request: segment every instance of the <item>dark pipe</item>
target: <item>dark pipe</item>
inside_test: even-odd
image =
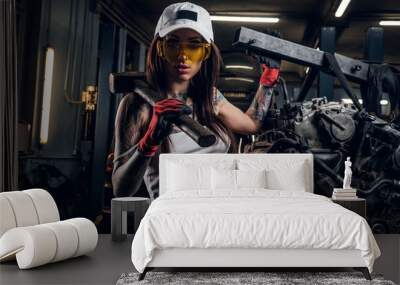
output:
[[[391,186],[400,186],[400,181],[398,180],[384,179],[380,179],[374,183],[370,188],[369,190],[358,190],[359,192],[360,193],[367,196],[374,193],[376,191],[382,186],[386,184],[388,184]]]
[[[374,136],[390,144],[394,147],[398,147],[400,144],[400,131],[397,130],[389,126],[390,125],[380,126],[372,125],[372,132]]]
[[[316,165],[320,167],[327,172],[328,175],[335,180],[340,184],[344,183],[343,182],[343,179],[332,170],[329,166],[324,163],[321,159],[317,158],[314,155],[314,161]]]
[[[330,123],[334,125],[343,131],[347,129],[342,125],[324,113],[322,112],[320,112],[319,115],[322,119],[324,119]]]
[[[400,145],[399,145],[392,155],[392,159],[395,169],[400,170]]]
[[[306,75],[305,80],[304,80],[300,90],[300,92],[296,99],[294,100],[297,102],[303,102],[305,99],[315,79],[318,74],[319,73],[317,68],[313,68],[311,67],[310,66],[309,71]]]
[[[286,104],[290,104],[290,101],[288,93],[285,79],[283,77],[279,77],[279,79],[278,80],[282,87],[284,98],[284,100]]]
[[[326,52],[324,52],[324,60],[326,60],[329,65],[329,68],[334,74],[337,77],[343,88],[349,97],[351,99],[352,99],[353,103],[359,111],[363,110],[363,108],[359,102],[352,89],[352,88],[348,82],[339,65],[336,58],[333,54]]]
[[[299,151],[300,153],[301,149],[301,145],[296,141],[292,139],[288,138],[282,138],[280,139],[279,139],[275,142],[273,144],[269,150],[268,153],[281,153],[283,149],[284,150],[288,149],[293,148]]]

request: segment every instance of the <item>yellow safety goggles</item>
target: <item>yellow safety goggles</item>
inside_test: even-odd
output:
[[[158,55],[169,62],[169,63],[176,64],[178,61],[179,56],[183,56],[185,58],[185,62],[189,63],[194,62],[198,62],[202,61],[206,59],[210,56],[211,52],[211,44],[202,42],[184,42],[172,40],[161,39],[157,41],[157,47],[156,45]]]

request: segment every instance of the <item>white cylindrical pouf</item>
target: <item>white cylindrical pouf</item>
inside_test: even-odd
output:
[[[3,197],[0,193],[0,237],[8,230],[16,227],[16,221],[14,213],[10,203],[7,198]]]
[[[35,225],[37,226],[21,227],[11,229],[4,234],[0,240],[0,258],[4,257],[7,255],[11,255],[16,253],[17,262],[20,269],[27,269],[45,264],[51,262],[56,254],[57,246],[57,242],[55,234],[50,228],[44,227],[41,225]]]
[[[9,201],[14,213],[17,227],[22,227],[35,225],[39,223],[38,216],[36,209],[30,196],[22,191],[12,191],[8,192],[4,192],[0,194]]]
[[[56,236],[57,243],[57,247],[56,254],[51,262],[55,262],[59,261],[73,257],[77,250],[78,246],[78,234],[75,229],[71,224],[64,221],[60,222],[47,223],[40,226],[46,227],[52,230]]]
[[[57,206],[53,198],[50,193],[45,190],[41,189],[31,189],[27,190],[22,191],[29,195],[33,202],[37,212],[39,220],[39,224],[49,223],[59,221],[60,218]]]
[[[78,234],[78,248],[73,258],[87,253],[95,249],[97,245],[98,239],[98,233],[94,223],[87,219],[83,218],[75,218],[63,221],[72,224],[76,230]]]

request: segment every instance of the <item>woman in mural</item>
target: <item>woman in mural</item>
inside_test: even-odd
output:
[[[264,70],[260,80],[260,85],[248,110],[244,113],[226,100],[216,87],[221,58],[218,48],[214,43],[212,26],[209,13],[203,7],[187,2],[169,5],[163,12],[158,22],[153,40],[147,53],[146,74],[148,83],[166,99],[156,102],[153,108],[139,96],[130,93],[124,97],[118,108],[115,125],[115,138],[114,161],[112,180],[115,196],[130,196],[138,191],[143,178],[151,199],[158,197],[158,157],[161,152],[186,153],[223,153],[235,151],[235,145],[233,133],[252,134],[258,131],[268,109],[272,88],[278,77],[279,69],[269,69],[264,65]],[[187,106],[192,108],[192,117],[213,132],[217,138],[216,143],[208,147],[199,147],[192,139],[169,122],[176,116],[189,113]]]

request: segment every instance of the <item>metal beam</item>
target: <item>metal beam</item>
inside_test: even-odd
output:
[[[94,218],[102,208],[103,204],[104,191],[105,175],[106,160],[109,144],[109,126],[111,103],[112,96],[109,95],[108,76],[113,70],[115,46],[115,39],[117,30],[114,24],[101,23],[100,31],[102,35],[100,44],[99,55],[100,60],[99,64],[98,89],[98,98],[96,114],[93,157],[92,166],[92,172],[90,200],[90,216]]]
[[[320,68],[320,70],[329,74],[333,74],[333,72],[327,68],[324,62],[324,53],[315,49],[285,40],[247,28],[243,27],[236,31],[233,45],[255,50],[260,54],[284,60],[307,66]],[[367,81],[367,79],[369,64],[335,53],[335,57],[342,71],[349,80],[359,83]]]
[[[384,31],[383,27],[369,27],[367,33],[365,46],[364,53],[364,59],[368,62],[378,64],[382,64],[384,60]]]
[[[97,3],[99,10],[110,18],[110,19],[121,27],[124,27],[127,31],[129,35],[133,38],[147,45],[151,43],[152,39],[152,35],[145,31],[142,26],[137,20],[137,19],[130,14],[130,10],[127,11],[127,7],[123,5],[121,6],[118,1],[110,3],[104,0],[99,0]],[[135,16],[138,17],[137,13]]]
[[[377,64],[382,64],[384,60],[384,31],[383,27],[369,27],[367,33],[365,43],[364,54],[364,58],[368,63]],[[364,84],[361,89],[364,107],[368,112],[372,112],[376,114],[381,114],[381,107],[374,98],[369,98],[368,93],[369,95],[368,88],[369,88],[368,84]]]
[[[322,27],[320,34],[320,50],[325,52],[334,53],[336,45],[336,31],[335,27]],[[318,97],[326,97],[330,102],[333,98],[334,88],[334,84],[335,78],[331,75],[322,72],[319,73],[318,90]]]
[[[310,17],[309,16],[307,21],[303,36],[302,43],[304,45],[315,47],[318,39],[320,30],[322,26],[327,25],[328,20],[332,18],[333,8],[336,4],[337,0],[332,0],[328,1],[318,1],[319,6],[316,8],[316,12]]]
[[[297,102],[303,102],[306,97],[308,92],[312,86],[313,83],[315,79],[318,74],[318,69],[316,68],[310,68],[310,69],[305,78],[301,87],[300,93],[299,94],[295,100]]]

